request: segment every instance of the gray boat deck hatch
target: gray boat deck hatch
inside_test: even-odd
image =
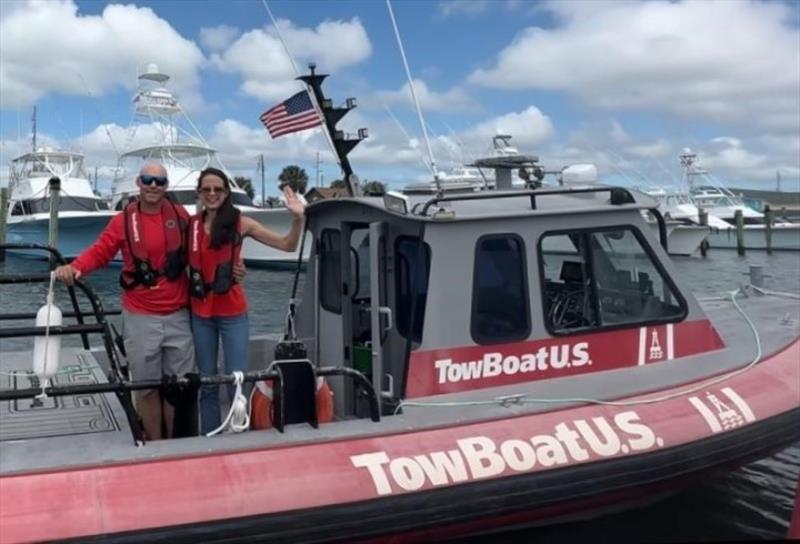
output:
[[[48,438],[96,433],[108,433],[122,430],[119,421],[125,421],[125,416],[113,395],[97,394],[82,394],[84,395],[22,399],[0,403],[0,443],[37,438]],[[107,381],[102,370],[92,354],[76,348],[64,348],[62,352],[61,369],[50,384],[59,386],[80,384],[103,383]],[[40,379],[31,371],[30,352],[3,352],[0,367],[0,389],[27,389],[41,386]]]

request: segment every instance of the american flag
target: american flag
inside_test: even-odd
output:
[[[314,107],[307,92],[301,91],[286,100],[264,112],[260,117],[261,122],[263,123],[273,139],[283,135],[321,125],[321,120]]]

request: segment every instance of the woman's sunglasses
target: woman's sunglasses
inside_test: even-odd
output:
[[[139,177],[140,182],[144,185],[151,186],[154,182],[158,187],[162,187],[166,185],[169,179],[165,176],[141,175]]]
[[[209,194],[213,193],[222,194],[227,192],[228,191],[224,188],[210,187],[204,187],[199,189],[199,193],[200,192],[204,194]]]

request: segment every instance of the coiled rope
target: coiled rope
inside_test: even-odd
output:
[[[213,436],[223,431],[227,428],[236,433],[247,431],[250,425],[250,419],[248,411],[248,401],[242,391],[242,385],[244,378],[244,373],[240,371],[235,371],[231,374],[234,378],[235,392],[232,400],[230,409],[223,423],[216,429],[206,434],[207,437]]]

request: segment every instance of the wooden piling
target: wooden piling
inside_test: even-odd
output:
[[[743,256],[745,255],[744,226],[744,222],[743,213],[741,209],[737,209],[735,212],[736,238],[737,251],[738,255]]]
[[[10,191],[8,187],[0,188],[0,246],[1,246],[6,243],[6,227],[7,223],[8,207],[10,196]],[[5,248],[0,247],[0,262],[5,262]]]
[[[49,222],[48,245],[53,248],[58,248],[58,212],[60,204],[60,179],[54,176],[50,178],[49,182],[50,200],[49,208],[50,213]],[[57,264],[54,258],[51,256],[50,262],[52,267]]]
[[[708,226],[708,212],[702,208],[698,208],[698,214],[699,222],[701,226]],[[700,245],[700,251],[702,257],[706,257],[709,244],[708,239],[704,238]]]
[[[766,204],[763,211],[764,215],[765,235],[766,250],[768,255],[772,255],[772,227],[773,213],[769,205],[770,204]]]

